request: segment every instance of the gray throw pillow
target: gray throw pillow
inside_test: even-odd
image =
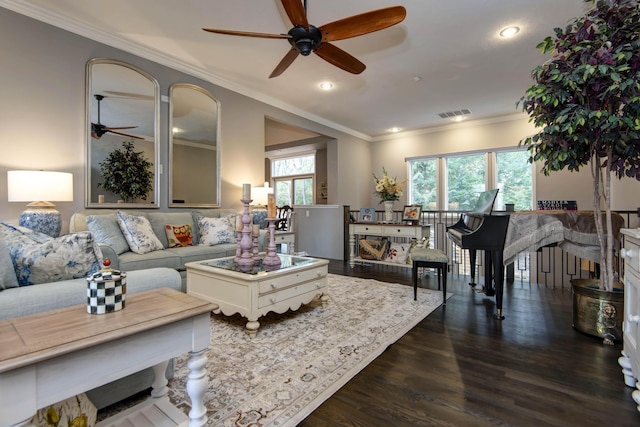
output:
[[[97,215],[90,215],[86,217],[87,227],[94,236],[96,243],[109,246],[119,255],[130,250],[129,246],[119,226],[116,213],[109,213],[111,214]]]
[[[9,251],[4,241],[0,240],[0,291],[11,288],[19,286],[15,273],[12,259],[11,259]]]

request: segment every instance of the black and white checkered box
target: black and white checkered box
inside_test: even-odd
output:
[[[91,314],[103,314],[118,311],[125,308],[126,288],[126,273],[115,270],[108,270],[99,272],[87,277],[87,312]]]

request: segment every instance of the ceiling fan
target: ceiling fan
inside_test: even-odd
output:
[[[118,130],[134,129],[138,126],[111,127],[108,127],[100,123],[100,107],[101,101],[106,97],[103,95],[95,94],[94,97],[98,102],[97,119],[97,123],[91,123],[91,136],[96,139],[100,139],[103,135],[107,133],[111,133],[123,136],[130,138],[139,139],[144,139],[141,137],[137,136],[120,132]]]
[[[285,11],[294,27],[289,30],[287,34],[272,34],[203,28],[204,31],[215,33],[240,36],[264,38],[287,39],[291,45],[291,49],[274,69],[269,78],[277,77],[285,71],[299,55],[307,56],[314,51],[318,56],[332,64],[350,73],[359,74],[365,70],[366,66],[353,56],[329,42],[355,37],[387,28],[403,21],[406,15],[406,9],[402,6],[389,7],[352,16],[317,27],[308,23],[306,12],[306,0],[304,0],[304,4],[299,0],[281,0]]]

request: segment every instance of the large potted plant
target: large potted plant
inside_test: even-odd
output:
[[[588,165],[591,170],[593,186],[593,207],[600,251],[601,272],[598,290],[613,294],[615,281],[614,270],[614,241],[610,193],[612,175],[618,178],[630,177],[640,181],[640,8],[637,0],[584,0],[592,6],[583,15],[572,20],[565,29],[556,28],[554,37],[549,36],[537,46],[544,54],[553,53],[552,58],[532,71],[534,83],[520,100],[522,107],[539,130],[536,134],[525,138],[520,142],[531,151],[530,161],[542,162],[542,170],[544,174],[565,169],[576,171]],[[594,335],[604,336],[608,344],[607,333],[597,324]],[[574,327],[576,322],[576,314],[574,310]],[[605,319],[611,313],[603,313]]]
[[[153,174],[152,165],[144,156],[143,152],[135,152],[133,141],[124,141],[121,149],[117,149],[108,154],[104,161],[99,163],[101,176],[103,181],[97,184],[98,187],[117,194],[124,202],[131,202],[139,199],[146,200],[148,194],[153,188]]]

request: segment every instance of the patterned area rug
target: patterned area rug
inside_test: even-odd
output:
[[[418,288],[418,301],[413,301],[413,287],[370,280],[329,274],[328,283],[330,301],[324,309],[318,299],[294,312],[279,314],[271,313],[259,319],[261,325],[255,338],[250,339],[244,331],[246,320],[237,315],[228,317],[211,314],[211,348],[207,351],[209,380],[209,389],[205,396],[209,426],[295,426],[363,368],[442,303],[442,292]],[[177,358],[175,377],[169,382],[171,402],[186,413],[190,410],[189,399],[184,387],[188,370],[185,356]]]

